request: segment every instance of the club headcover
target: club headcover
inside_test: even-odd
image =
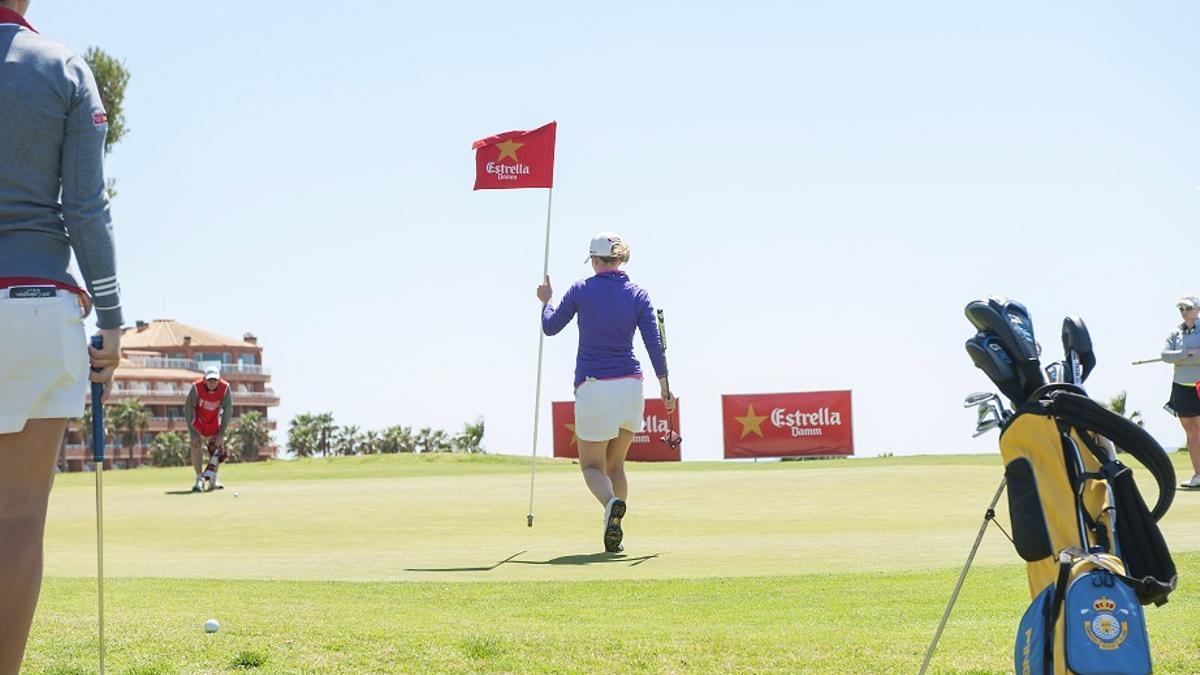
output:
[[[1026,308],[1021,303],[994,296],[984,300],[973,301],[966,306],[964,312],[969,321],[980,331],[986,331],[1000,340],[1014,364],[1023,394],[1021,402],[1047,382],[1039,361],[1039,350],[1034,334],[1033,325]]]
[[[1073,315],[1064,318],[1062,330],[1062,339],[1064,352],[1069,356],[1073,350],[1078,357],[1081,368],[1081,382],[1086,380],[1096,364],[1096,358],[1094,354],[1089,332],[1082,318]]]
[[[1001,340],[990,332],[982,331],[966,341],[965,347],[975,366],[982,370],[1003,395],[1010,399],[1014,407],[1018,407],[1027,399],[1027,395],[1021,383],[1014,361]]]

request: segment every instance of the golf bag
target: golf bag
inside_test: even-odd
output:
[[[1035,385],[1041,376],[1036,347],[1030,348],[1021,332],[1005,335],[995,329],[995,321],[976,321],[996,307],[1020,307],[1020,319],[1030,339],[1033,325],[1019,304],[996,299],[968,304],[967,315],[981,332],[966,343],[971,358],[1015,404],[1015,414],[1004,421],[999,445],[1005,467],[1013,543],[1026,564],[1032,604],[1021,621],[1013,660],[1017,673],[1144,673],[1150,670],[1149,644],[1142,605],[1165,603],[1177,582],[1176,569],[1157,524],[1174,499],[1175,472],[1165,452],[1142,428],[1087,397],[1080,384],[1096,363],[1084,324],[1074,316],[1064,322],[1063,339],[1066,358],[1059,372],[1069,381]],[[1157,482],[1159,494],[1153,510],[1145,504],[1129,469],[1116,457],[1117,446],[1146,467]],[[1003,352],[1009,362],[991,356]],[[1034,377],[1030,354],[1039,371]]]

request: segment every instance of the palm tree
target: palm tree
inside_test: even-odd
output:
[[[360,439],[360,428],[354,425],[350,426],[341,427],[337,433],[335,441],[336,454],[346,456],[355,455]]]
[[[378,432],[373,430],[369,430],[364,433],[362,442],[360,443],[360,447],[363,454],[376,454],[379,450],[379,444],[380,438]]]
[[[303,413],[294,417],[289,424],[288,437],[288,449],[299,458],[311,457],[316,451],[316,435],[314,427],[314,415]]]
[[[419,430],[414,439],[414,443],[417,448],[418,452],[426,453],[435,452],[447,452],[451,450],[451,444],[448,434],[443,430],[434,430],[429,427],[424,427]]]
[[[256,461],[261,449],[270,443],[270,432],[262,414],[257,411],[251,411],[243,414],[232,422],[230,432],[230,439],[238,456],[245,461]]]
[[[473,423],[466,423],[462,432],[454,436],[452,443],[456,451],[460,451],[470,453],[478,453],[483,452],[482,441],[484,434],[484,419],[480,417]]]
[[[320,452],[322,457],[327,456],[333,451],[333,440],[336,433],[336,427],[332,413],[328,412],[314,416],[313,421],[314,431],[316,436],[317,450]]]
[[[390,454],[399,453],[410,453],[415,451],[415,445],[411,427],[407,427],[398,425],[394,425],[383,430],[379,446],[379,452]]]
[[[1123,390],[1117,395],[1111,398],[1104,406],[1110,410],[1124,417],[1126,417],[1140,427],[1144,427],[1144,421],[1141,411],[1134,411],[1127,414],[1127,392]]]
[[[150,417],[150,411],[136,398],[130,398],[110,407],[109,415],[112,419],[115,429],[122,439],[124,445],[128,446],[128,455],[127,464],[128,468],[133,468],[134,456],[134,447],[141,444],[141,436],[147,429]]]
[[[179,432],[171,431],[157,434],[150,444],[149,460],[152,465],[160,467],[185,466],[190,463],[190,451],[187,443]]]

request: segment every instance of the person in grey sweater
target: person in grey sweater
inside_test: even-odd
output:
[[[1177,416],[1185,431],[1187,447],[1193,467],[1193,476],[1189,481],[1182,483],[1181,487],[1192,489],[1200,488],[1200,392],[1197,388],[1200,377],[1200,331],[1197,326],[1197,320],[1200,315],[1200,300],[1194,296],[1184,296],[1176,302],[1183,321],[1168,335],[1161,357],[1163,361],[1174,365],[1172,389],[1168,406]]]
[[[43,534],[53,471],[69,417],[82,417],[88,380],[109,385],[119,359],[121,310],[102,161],[108,121],[92,74],[84,61],[68,49],[39,35],[24,17],[30,0],[0,0],[0,571],[0,675],[10,675],[20,669],[42,579]],[[82,319],[94,308],[104,345],[101,350],[87,348]],[[72,251],[82,275],[83,288],[68,272]]]

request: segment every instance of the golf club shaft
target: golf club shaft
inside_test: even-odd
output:
[[[100,383],[92,383],[93,458],[95,471],[96,501],[97,564],[98,616],[98,645],[99,673],[104,674],[105,639],[104,634],[104,607],[103,534],[103,488],[104,446],[105,442],[104,425],[103,397],[104,385]]]
[[[1132,365],[1143,365],[1153,363],[1162,362],[1162,358],[1154,358],[1150,359],[1136,360],[1132,362]]]
[[[97,533],[98,625],[98,633],[99,647],[98,651],[99,665],[99,673],[104,674],[105,648],[104,623],[104,582],[103,559],[103,483],[102,479],[103,471],[103,460],[96,465],[95,475],[96,479]]]
[[[103,383],[91,382],[92,425],[92,448],[96,481],[97,553],[98,626],[98,651],[99,673],[103,675],[105,656],[104,615],[103,530],[103,474],[106,439],[105,440],[103,398],[105,387]],[[97,334],[91,340],[91,345],[96,349],[103,349],[103,338]]]
[[[976,539],[950,598],[934,637],[928,649],[918,675],[924,675],[929,664],[937,644],[941,636],[973,560],[985,532],[992,513],[1006,485],[1006,479],[1002,479],[986,513],[978,533]]]
[[[664,367],[666,364],[666,356],[667,346],[665,330],[665,319],[664,310],[658,308],[656,315],[658,326],[660,343],[663,353]],[[668,412],[667,420],[668,426],[668,433],[670,434],[674,432],[673,412]],[[669,375],[663,377],[667,392],[670,392]]]

